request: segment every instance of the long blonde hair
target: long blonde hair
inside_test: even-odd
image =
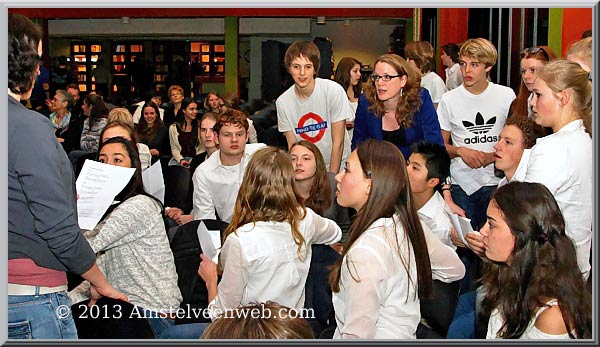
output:
[[[240,187],[236,201],[232,220],[225,232],[223,237],[224,241],[231,233],[235,233],[238,228],[248,223],[255,223],[259,221],[286,222],[290,224],[293,239],[298,248],[297,252],[300,257],[302,246],[305,241],[298,227],[299,223],[306,215],[305,207],[300,203],[301,199],[293,187],[294,171],[288,154],[277,148],[269,146],[261,149],[254,153],[249,162],[244,174],[243,181]]]

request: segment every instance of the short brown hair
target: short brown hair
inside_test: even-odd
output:
[[[434,70],[435,66],[435,51],[433,47],[429,42],[425,41],[415,41],[408,43],[405,47],[405,57],[408,59],[414,60],[416,65],[421,71],[422,74],[425,74]]]
[[[288,48],[285,55],[284,60],[286,70],[290,70],[289,69],[293,60],[302,56],[306,58],[311,61],[314,67],[315,74],[318,75],[320,66],[320,52],[318,48],[314,42],[310,41],[294,41]]]
[[[201,336],[201,339],[314,339],[313,331],[307,321],[298,314],[296,310],[286,307],[274,302],[269,301],[265,303],[254,303],[233,309],[241,313],[239,315],[234,315],[230,318],[227,316],[218,318],[209,325]],[[252,317],[250,313],[257,310],[265,315],[257,318]],[[247,315],[241,312],[246,311]]]
[[[248,118],[245,113],[239,110],[232,109],[228,109],[228,110],[221,114],[219,116],[213,129],[218,135],[222,126],[229,125],[238,126],[244,128],[247,132],[249,128]]]

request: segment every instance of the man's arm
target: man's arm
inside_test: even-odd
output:
[[[490,159],[489,154],[488,156],[483,152],[471,149],[464,147],[457,147],[451,144],[450,143],[450,138],[451,132],[442,129],[442,135],[446,149],[450,157],[453,158],[460,157],[469,167],[473,168],[477,168],[481,167],[485,165],[486,161]],[[491,153],[491,158],[493,163],[493,153]]]
[[[344,148],[345,126],[345,120],[339,121],[332,124],[331,128],[332,144],[330,162],[329,171],[336,174],[339,172]]]
[[[209,184],[207,178],[203,173],[200,166],[193,175],[193,184],[194,188],[193,195],[193,215],[195,220],[204,219],[216,219],[215,206],[209,188]]]
[[[288,149],[296,142],[298,141],[295,136],[293,130],[289,130],[291,131],[286,131],[284,134],[286,138],[288,146]]]

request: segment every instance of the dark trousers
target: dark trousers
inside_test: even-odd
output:
[[[324,329],[335,324],[335,318],[332,300],[332,292],[328,281],[329,275],[329,266],[334,265],[340,255],[328,245],[312,245],[312,255],[310,267],[305,287],[305,308],[314,310],[314,318],[307,319],[313,330],[315,336],[319,336]]]

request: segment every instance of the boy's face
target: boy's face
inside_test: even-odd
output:
[[[312,62],[307,58],[301,55],[300,57],[294,59],[291,63],[289,68],[289,72],[293,79],[296,87],[301,88],[305,88],[311,85],[314,81],[315,68]]]
[[[428,170],[426,166],[426,162],[424,156],[419,153],[413,153],[409,158],[407,165],[407,170],[411,189],[412,193],[423,193],[434,188],[436,186],[438,179],[435,178],[427,179],[428,174]]]
[[[469,57],[462,55],[459,60],[464,85],[467,89],[481,85],[487,81],[487,74],[492,68],[492,66],[487,66],[483,63],[472,59]]]
[[[227,124],[222,126],[218,134],[217,139],[217,143],[222,154],[230,156],[234,156],[242,154],[245,150],[245,146],[248,140],[248,134],[245,128],[238,125],[233,125]]]

